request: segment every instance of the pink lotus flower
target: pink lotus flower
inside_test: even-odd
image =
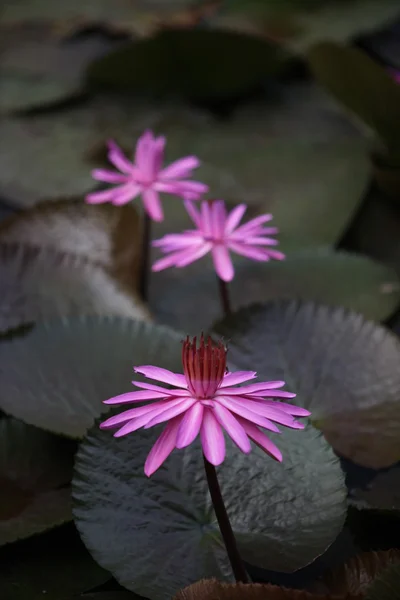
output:
[[[294,398],[295,394],[278,390],[286,384],[282,381],[255,383],[241,387],[237,386],[256,377],[256,373],[251,371],[226,372],[226,349],[221,342],[214,344],[209,336],[206,344],[202,335],[198,349],[195,338],[184,342],[182,351],[183,375],[153,366],[134,367],[134,371],[156,381],[175,386],[171,389],[138,381],[131,382],[143,390],[123,394],[105,401],[105,404],[120,404],[156,400],[151,404],[131,409],[109,418],[101,424],[102,429],[121,427],[113,436],[122,437],[143,427],[147,429],[161,423],[168,422],[149,454],[145,463],[145,473],[148,477],[157,470],[175,448],[183,448],[191,444],[199,433],[204,454],[208,461],[214,465],[220,465],[225,457],[225,447],[224,430],[243,453],[251,452],[250,439],[277,461],[282,461],[281,451],[264,435],[260,428],[280,433],[274,422],[295,429],[303,429],[304,425],[296,421],[293,416],[310,416],[309,411],[290,404],[263,398]]]
[[[267,214],[255,218],[243,225],[238,226],[247,208],[245,204],[241,204],[236,207],[227,215],[224,201],[218,200],[201,202],[201,209],[199,213],[191,202],[185,202],[185,206],[197,229],[189,230],[179,234],[169,234],[160,239],[153,242],[153,246],[159,247],[162,252],[169,255],[153,263],[152,271],[159,271],[173,266],[181,268],[197,260],[211,251],[215,269],[219,278],[225,281],[231,281],[234,276],[234,270],[229,251],[231,251],[257,261],[267,261],[273,259],[281,260],[286,257],[283,253],[267,247],[277,245],[278,241],[268,236],[278,233],[278,229],[274,227],[263,228],[263,224],[271,220],[273,215]]]
[[[162,170],[163,157],[166,140],[163,136],[156,138],[150,131],[146,131],[137,141],[134,164],[130,162],[119,147],[112,141],[108,141],[108,159],[117,168],[119,172],[103,169],[96,169],[92,171],[93,179],[117,185],[107,190],[91,193],[86,196],[86,202],[94,204],[109,202],[115,205],[123,205],[129,202],[141,194],[145,210],[154,221],[162,221],[164,217],[161,202],[159,196],[160,192],[176,195],[188,199],[195,200],[208,190],[208,186],[199,182],[186,180],[192,176],[192,170],[199,166],[200,162],[195,156],[188,156],[174,162]]]

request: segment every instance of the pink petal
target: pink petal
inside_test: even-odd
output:
[[[267,251],[270,257],[276,260],[284,260],[286,257],[286,255],[280,251],[268,249],[268,251]]]
[[[180,234],[169,234],[159,239],[152,242],[153,247],[161,247],[163,251],[174,251],[179,249],[198,245],[199,243],[203,243],[203,238],[199,234],[195,235],[190,235],[186,233]]]
[[[137,407],[133,409],[128,410],[121,413],[113,416],[108,419],[100,424],[100,429],[105,429],[112,428],[128,421],[132,422],[140,417],[146,415],[149,417],[143,422],[146,423],[157,414],[157,410],[162,410],[162,407],[168,407],[171,400],[160,400],[155,403],[149,405]]]
[[[183,198],[187,200],[197,200],[201,196],[208,191],[208,186],[199,182],[191,181],[161,181],[157,180],[153,186],[156,191],[172,194]]]
[[[178,387],[187,389],[187,382],[184,375],[174,373],[166,369],[150,365],[143,365],[141,366],[134,367],[134,372],[141,374],[150,379],[159,381],[166,384],[173,385]]]
[[[166,137],[161,136],[155,139],[151,153],[150,160],[150,175],[153,180],[157,178],[160,170],[162,166],[164,155],[164,150],[166,142]]]
[[[252,400],[245,397],[233,397],[232,401],[243,403],[248,410],[260,416],[293,429],[304,429],[304,424],[296,421],[291,415],[284,411],[279,409],[279,403],[277,402],[274,408],[265,405],[264,402]]]
[[[227,397],[219,397],[218,402],[224,406],[229,410],[242,417],[264,428],[279,434],[279,428],[273,423],[264,417],[257,414],[253,411],[249,410],[245,404],[238,402],[235,399]]]
[[[176,267],[182,268],[201,258],[207,254],[212,248],[212,243],[206,242],[197,248],[187,250],[183,255],[181,259],[180,257],[176,263]]]
[[[232,210],[227,218],[225,226],[225,235],[230,235],[237,226],[241,220],[247,209],[247,206],[244,204],[240,204]]]
[[[159,222],[163,220],[164,216],[161,203],[158,192],[150,188],[147,189],[142,192],[142,197],[145,210],[152,220]]]
[[[154,140],[154,136],[150,130],[146,130],[143,134],[138,140],[136,145],[135,156],[135,165],[141,172],[145,177],[149,175],[149,154],[151,150]]]
[[[208,238],[212,236],[212,226],[210,206],[206,200],[201,203],[201,231],[204,237]]]
[[[232,280],[234,276],[234,270],[232,262],[228,250],[225,246],[221,244],[222,245],[214,245],[212,249],[212,256],[215,269],[218,275],[223,281],[228,282]]]
[[[131,381],[136,387],[145,389],[146,390],[151,390],[157,392],[163,393],[167,396],[182,396],[180,397],[190,396],[190,392],[188,390],[180,389],[175,389],[165,388],[156,385],[150,384],[136,380]]]
[[[243,383],[256,377],[258,373],[249,371],[239,371],[235,372],[231,372],[225,375],[223,380],[219,388],[220,389],[225,388],[229,386],[233,386],[238,384]]]
[[[200,214],[195,207],[192,201],[188,200],[185,200],[184,203],[185,208],[191,219],[198,229],[201,229],[201,219]]]
[[[178,429],[181,421],[181,417],[177,417],[169,422],[151,450],[146,460],[144,468],[145,474],[149,477],[158,469],[175,448]]]
[[[181,449],[191,444],[196,438],[199,432],[202,423],[204,408],[200,402],[196,402],[185,414],[180,424],[177,436],[176,447]]]
[[[283,381],[271,381],[267,382],[261,382],[235,388],[224,389],[220,394],[227,395],[245,395],[254,394],[258,393],[259,396],[263,395],[263,390],[267,391],[283,387],[286,383]],[[295,394],[293,394],[287,397],[295,397]],[[219,390],[216,393],[217,397],[219,394]],[[224,379],[225,382],[227,376]]]
[[[272,246],[278,245],[278,240],[272,238],[256,236],[246,236],[244,242],[247,244],[251,245]]]
[[[266,435],[262,432],[256,426],[249,422],[241,418],[241,423],[245,431],[250,438],[263,450],[267,453],[273,458],[282,463],[282,455],[280,451],[277,447],[272,441],[268,439]]]
[[[119,190],[115,195],[112,201],[113,205],[120,206],[126,204],[137,197],[141,190],[141,187],[135,184],[130,183],[115,189]]]
[[[175,417],[185,412],[190,408],[197,402],[197,399],[192,397],[184,399],[179,398],[177,403],[170,402],[170,407],[149,421],[145,427],[146,429],[154,426],[160,423],[170,420]]]
[[[226,431],[230,437],[239,448],[243,452],[247,454],[251,451],[251,445],[244,429],[237,419],[232,415],[230,411],[220,404],[215,403],[214,410],[214,414],[219,423]]]
[[[215,239],[221,240],[224,238],[225,230],[226,213],[225,204],[222,200],[215,200],[212,204],[210,208],[211,212],[211,224],[212,234]]]
[[[109,170],[103,169],[94,169],[91,173],[92,177],[97,180],[110,183],[125,183],[128,179],[126,175],[124,175]]]
[[[230,250],[231,250],[241,255],[256,261],[269,261],[269,255],[267,251],[263,249],[256,248],[251,246],[247,246],[246,244],[238,242],[234,242],[229,239],[227,243]]]
[[[194,156],[188,156],[181,159],[175,161],[168,166],[159,173],[160,179],[171,179],[189,177],[191,176],[191,171],[199,166],[200,162],[198,158]]]
[[[239,229],[236,229],[235,233],[241,232],[242,233],[246,232],[265,223],[269,221],[273,218],[272,214],[264,214],[252,219],[238,228]]]
[[[90,193],[85,196],[85,201],[90,204],[96,204],[100,203],[111,202],[118,194],[118,187],[113,188],[97,192]]]
[[[169,255],[154,262],[151,268],[152,272],[158,272],[167,268],[173,267],[177,267],[180,258],[186,257],[184,251],[180,251],[178,252],[174,252]]]
[[[124,173],[130,174],[132,170],[133,165],[126,157],[122,151],[114,141],[110,140],[107,145],[108,145],[108,158],[111,163],[119,170]]]
[[[281,402],[274,401],[262,400],[261,402],[265,405],[270,406],[274,408],[278,407],[279,409],[284,411],[291,415],[299,417],[307,417],[311,415],[311,412],[301,407]]]
[[[217,466],[223,462],[225,457],[225,442],[223,433],[220,425],[212,413],[210,409],[206,408],[204,411],[202,425],[201,424],[200,434],[203,452],[208,461],[215,466]]]
[[[138,391],[127,393],[113,397],[102,402],[108,405],[119,404],[149,400],[165,398],[167,394],[148,390],[144,391]]]

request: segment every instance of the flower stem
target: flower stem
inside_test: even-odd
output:
[[[221,304],[225,316],[228,316],[232,314],[232,310],[231,305],[229,292],[227,283],[221,279],[222,278],[217,277],[219,286],[219,289]]]
[[[234,576],[237,582],[248,583],[249,581],[247,574],[238,550],[235,537],[229,520],[223,500],[219,484],[215,467],[210,463],[203,454],[205,470],[209,489],[215,512],[218,522],[220,530],[228,555]]]
[[[140,294],[144,302],[148,300],[148,291],[149,269],[150,253],[151,231],[151,219],[145,211],[144,213],[143,226],[142,231],[141,260],[140,272],[139,287]]]

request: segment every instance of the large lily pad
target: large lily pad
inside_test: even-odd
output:
[[[74,0],[68,3],[55,2],[51,3],[41,0],[23,0],[15,4],[6,3],[2,9],[2,27],[23,23],[47,23],[59,35],[65,35],[77,29],[94,26],[102,26],[114,30],[142,35],[148,34],[162,26],[175,22],[188,25],[195,24],[202,15],[201,3],[190,0],[139,0],[134,3],[130,0]],[[203,10],[207,9],[206,1]]]
[[[284,380],[297,395],[297,401],[312,412],[311,420],[338,452],[364,466],[377,468],[391,465],[400,459],[399,415],[400,377],[398,366],[400,359],[400,344],[396,337],[384,328],[342,308],[331,308],[321,305],[291,301],[279,301],[249,307],[215,325],[215,331],[230,340],[230,357],[236,366],[254,370],[271,380]]]
[[[102,314],[149,320],[151,315],[138,296],[123,288],[103,267],[91,263],[75,255],[57,252],[47,249],[42,250],[26,245],[5,244],[0,242],[0,333],[39,320],[78,314]]]
[[[128,319],[92,317],[71,318],[39,324],[22,338],[17,337],[0,345],[0,409],[28,423],[53,432],[73,437],[81,437],[99,415],[107,410],[102,401],[125,390],[120,387],[125,385],[128,392],[133,374],[133,365],[155,364],[175,370],[180,370],[180,340],[184,337],[167,328]]]
[[[278,3],[274,0],[239,0],[226,3],[216,15],[212,15],[210,21],[214,26],[225,27],[241,31],[245,31],[277,40],[297,52],[303,52],[312,44],[324,40],[345,41],[381,28],[399,15],[397,0],[348,0],[344,2],[339,0],[308,0],[300,2],[296,0],[283,0]]]
[[[0,241],[24,244],[81,257],[83,259],[102,266],[119,278],[136,285],[138,276],[140,257],[140,238],[141,234],[138,215],[132,206],[115,207],[109,204],[101,205],[87,205],[82,198],[43,202],[32,208],[19,213],[3,221],[0,226]]]
[[[84,547],[72,525],[67,525],[57,530],[33,538],[15,546],[4,549],[1,555],[0,587],[5,598],[15,600],[71,600],[79,597],[87,590],[105,583],[109,578],[109,574],[96,564]]]
[[[371,58],[359,49],[326,42],[317,45],[310,49],[307,57],[312,70],[319,81],[348,109],[373,130],[384,147],[384,152],[389,155],[389,160],[399,167],[400,155],[400,87],[389,73]]]
[[[1,489],[0,512],[0,545],[4,544],[39,533],[72,519],[69,484],[72,476],[73,454],[76,446],[67,440],[59,438],[13,419],[0,419],[0,475]]]
[[[223,100],[259,88],[268,76],[273,76],[284,68],[290,58],[278,46],[263,40],[229,31],[204,29],[187,30],[179,29],[163,31],[153,38],[135,41],[95,61],[88,70],[89,81],[94,84],[124,91],[128,90],[156,96],[165,95],[179,95],[196,100]]]
[[[350,490],[350,501],[351,505],[359,509],[370,510],[376,510],[382,512],[389,512],[393,515],[400,516],[400,468],[394,467],[388,471],[378,474],[365,489],[357,488]]]
[[[228,287],[234,308],[273,299],[298,298],[349,308],[361,313],[367,318],[383,320],[390,316],[396,309],[400,301],[400,282],[395,270],[359,255],[320,249],[288,252],[286,260],[281,262],[257,263],[242,260],[235,256],[235,278]],[[214,269],[210,267],[209,262],[204,259],[195,268],[168,270],[162,273],[155,273],[152,278],[152,305],[155,312],[163,322],[186,331],[206,330],[221,314],[218,286]]]
[[[46,27],[19,27],[2,33],[0,45],[0,73],[1,79],[0,112],[14,112],[31,109],[47,107],[79,96],[85,91],[85,69],[92,60],[100,57],[112,48],[118,47],[118,42],[112,42],[104,36],[92,35],[85,38],[59,43]]]
[[[121,584],[131,590],[156,600],[167,600],[181,588],[205,576],[230,580],[232,576],[214,515],[204,475],[201,449],[197,443],[182,451],[176,451],[150,480],[144,475],[143,466],[146,457],[159,432],[150,429],[116,440],[111,434],[94,427],[81,445],[77,457],[73,488],[75,521],[86,545],[99,564],[109,569]],[[221,488],[242,556],[247,562],[279,571],[293,571],[313,560],[333,541],[343,526],[345,490],[343,476],[338,462],[322,437],[309,426],[304,432],[286,431],[275,439],[283,453],[283,464],[272,463],[259,448],[255,448],[250,456],[244,455],[229,445],[227,458],[219,470]]]

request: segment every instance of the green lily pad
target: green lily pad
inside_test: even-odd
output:
[[[356,488],[351,490],[350,497],[350,505],[362,510],[374,510],[388,512],[400,516],[400,469],[395,467],[385,472],[378,474],[367,487],[366,489]]]
[[[233,32],[204,29],[187,30],[181,29],[168,29],[149,39],[134,41],[102,58],[95,60],[88,70],[89,83],[107,88],[152,95],[156,97],[163,95],[179,95],[194,100],[219,100],[234,97],[259,87],[265,79],[276,74],[284,68],[289,59],[288,55],[276,45],[263,40]]]
[[[383,152],[388,155],[390,163],[399,166],[400,156],[400,87],[393,79],[389,73],[361,50],[332,43],[324,42],[311,48],[307,56],[309,64],[314,75],[336,98],[340,102],[370,128],[374,131],[384,146]]]
[[[235,266],[235,279],[227,286],[234,309],[253,303],[276,299],[299,298],[352,309],[371,319],[383,320],[393,314],[400,302],[400,279],[394,270],[364,256],[322,249],[288,252],[285,261],[272,261],[266,264],[244,261],[239,257],[232,255]],[[171,326],[192,332],[208,329],[221,313],[218,284],[214,270],[205,258],[196,265],[196,269],[171,269],[152,275],[152,306],[159,319]]]
[[[15,112],[37,108],[47,107],[82,95],[85,87],[85,70],[89,63],[104,54],[118,44],[110,42],[104,37],[93,35],[84,39],[60,43],[44,28],[19,27],[2,34],[0,48],[0,73],[1,79],[0,112]]]
[[[156,364],[176,371],[181,368],[180,343],[183,336],[167,328],[129,319],[92,317],[77,317],[38,324],[22,338],[16,337],[0,345],[0,409],[25,422],[53,432],[76,438],[83,436],[99,415],[108,410],[102,401],[121,392],[121,385],[126,385],[128,392],[133,374],[133,365]]]
[[[297,393],[297,402],[312,411],[311,421],[339,453],[364,466],[376,468],[389,466],[400,459],[399,415],[400,375],[398,367],[400,359],[400,344],[397,338],[383,327],[367,321],[360,315],[341,308],[332,308],[321,305],[291,301],[277,301],[245,308],[215,325],[215,331],[230,340],[230,358],[237,367],[255,370],[269,380],[285,380],[292,392]]]
[[[57,252],[47,249],[39,249],[28,245],[5,244],[0,241],[0,333],[40,320],[77,314],[101,314],[149,320],[150,315],[146,307],[138,297],[124,288],[102,267],[86,261],[75,255]]]
[[[399,596],[400,578],[400,564],[396,564],[388,567],[376,580],[369,588],[366,595],[365,600],[397,600]]]
[[[203,470],[202,452],[197,442],[185,450],[173,453],[155,475],[149,479],[144,474],[144,461],[159,432],[149,429],[117,440],[109,433],[95,427],[88,434],[78,451],[73,487],[75,521],[83,539],[94,558],[112,573],[124,587],[155,600],[168,600],[181,588],[204,577],[232,580],[232,575],[213,511]],[[283,452],[283,464],[274,463],[257,446],[250,455],[244,455],[229,445],[226,461],[218,470],[222,492],[243,559],[253,564],[280,571],[293,571],[310,562],[331,544],[342,527],[345,515],[344,501],[346,495],[342,471],[337,459],[321,436],[312,427],[301,432],[287,431],[273,438]]]
[[[1,557],[0,587],[4,598],[15,600],[70,600],[80,597],[83,592],[106,582],[110,575],[95,563],[80,540],[76,531],[71,524],[58,529],[3,550]]]
[[[363,598],[369,587],[380,574],[386,570],[389,566],[400,562],[400,551],[396,550],[388,550],[390,551],[368,552],[363,553],[352,558],[344,564],[325,573],[321,579],[311,585],[310,590],[317,593],[329,593],[338,598],[345,598],[347,594],[358,594]]]
[[[69,482],[72,476],[73,456],[76,446],[69,441],[59,438],[13,419],[0,419],[0,473],[1,489],[0,512],[0,546],[5,544],[40,533],[72,519]]]
[[[78,256],[84,260],[104,267],[119,279],[128,282],[132,287],[137,287],[140,257],[140,245],[141,229],[137,211],[130,205],[116,207],[109,204],[97,205],[87,205],[83,197],[75,199],[58,200],[40,203],[30,209],[18,213],[4,220],[0,225],[0,242],[25,244],[54,251]]]
[[[52,27],[53,31],[60,36],[87,27],[100,26],[120,32],[129,32],[140,35],[146,35],[161,27],[175,21],[184,25],[194,24],[201,18],[202,12],[201,1],[194,4],[192,0],[139,0],[132,4],[131,0],[73,0],[68,3],[48,3],[42,0],[22,0],[15,4],[6,3],[2,9],[2,27],[24,23],[45,24]],[[205,1],[204,11],[208,7]]]
[[[300,2],[296,0],[282,0],[278,3],[274,0],[239,0],[225,3],[217,13],[210,18],[210,24],[219,27],[223,27],[255,34],[274,39],[297,52],[304,52],[312,44],[324,40],[345,41],[384,27],[389,22],[398,17],[399,12],[397,0],[348,0],[344,2],[340,0],[304,0]]]

